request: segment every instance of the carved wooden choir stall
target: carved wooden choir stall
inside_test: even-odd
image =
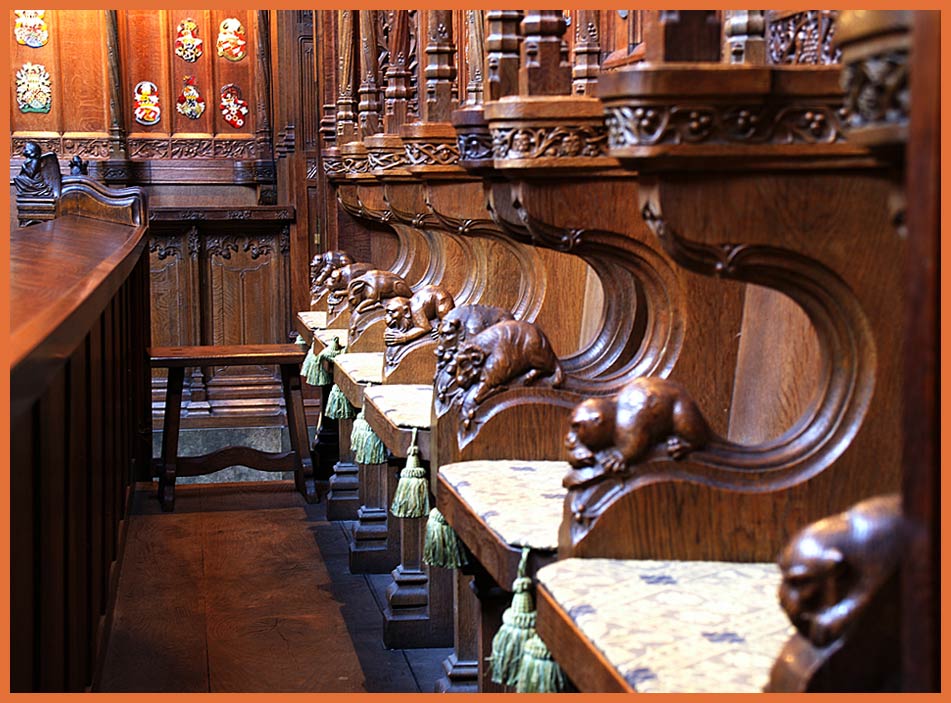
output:
[[[937,427],[938,23],[933,13],[902,11],[335,10],[246,12],[236,20],[206,10],[200,20],[220,22],[219,63],[195,63],[171,122],[155,119],[158,97],[179,90],[166,75],[133,84],[130,34],[170,17],[144,11],[105,11],[96,23],[111,71],[99,154],[73,150],[67,112],[38,126],[16,119],[11,177],[19,226],[13,233],[13,689],[79,690],[97,687],[131,492],[153,476],[164,510],[173,509],[175,478],[240,465],[293,473],[294,488],[347,527],[350,573],[386,575],[382,646],[394,649],[449,647],[436,692],[753,692],[938,690]],[[290,452],[230,448],[180,459],[178,429],[281,425],[286,416]],[[188,20],[162,61],[185,61],[203,50]],[[37,261],[78,256],[63,281]],[[74,160],[92,176],[62,176],[54,152]],[[95,535],[93,560],[74,567],[86,533]],[[223,83],[215,113],[195,91]],[[164,431],[161,457],[148,455],[151,424]],[[36,17],[16,16],[26,41],[37,41]],[[118,113],[127,95],[134,88],[135,118]],[[68,438],[58,449],[39,441],[52,432]]]

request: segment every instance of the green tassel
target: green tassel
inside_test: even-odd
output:
[[[365,410],[361,408],[354,421],[351,436],[351,448],[354,453],[354,461],[359,464],[379,464],[386,461],[386,449],[382,442],[369,425],[365,418]]]
[[[520,693],[557,693],[563,691],[565,684],[565,678],[562,669],[553,659],[547,647],[541,638],[535,633],[524,645],[524,650],[517,676],[518,680],[516,691]]]
[[[322,386],[333,384],[333,359],[344,351],[337,337],[332,337],[327,347],[316,356],[312,375],[308,376],[307,380],[311,385]]]
[[[411,445],[408,451],[406,465],[401,471],[390,513],[399,518],[418,518],[425,517],[430,510],[429,497],[429,484],[426,470],[421,466],[419,456],[419,449],[416,442],[417,429],[413,428]]]
[[[301,367],[300,375],[304,377],[307,383],[314,385],[311,380],[317,360],[312,345],[308,350]]]
[[[303,349],[308,345],[302,336],[303,335],[297,334],[297,335],[294,344],[295,344]]]
[[[451,526],[437,508],[433,508],[429,514],[426,531],[423,554],[423,560],[427,565],[445,568],[458,568],[467,564],[468,560],[465,546]]]
[[[328,398],[327,406],[324,412],[325,416],[330,419],[347,419],[354,418],[357,414],[355,409],[337,385],[333,385]]]
[[[502,625],[492,641],[492,655],[490,661],[493,682],[510,686],[518,684],[518,676],[525,643],[535,635],[536,614],[532,592],[532,580],[525,575],[528,556],[531,549],[524,547],[518,568],[517,576],[513,583],[513,597],[511,606],[502,613]]]

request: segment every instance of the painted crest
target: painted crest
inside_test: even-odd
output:
[[[247,115],[249,110],[247,101],[243,100],[240,88],[234,84],[229,84],[221,87],[221,98],[220,107],[221,113],[225,121],[233,127],[239,129],[245,125]]]
[[[14,10],[16,16],[14,32],[17,43],[33,48],[43,47],[48,42],[49,36],[48,27],[44,19],[45,10]]]
[[[161,118],[161,110],[158,89],[156,85],[150,81],[141,81],[135,86],[134,93],[134,115],[137,122],[143,125],[149,126],[157,124]]]
[[[43,65],[26,62],[16,73],[16,90],[18,107],[22,113],[48,113],[51,108],[52,99],[50,75]]]
[[[175,54],[186,62],[195,62],[202,56],[203,52],[202,46],[204,41],[198,37],[198,26],[195,20],[191,18],[185,18],[177,27],[177,36],[175,42]]]
[[[220,24],[216,47],[218,56],[223,57],[231,61],[239,61],[247,55],[247,45],[245,28],[237,18],[226,18]]]
[[[205,109],[205,101],[199,93],[197,86],[195,77],[191,76],[185,76],[183,80],[183,89],[177,100],[176,108],[179,113],[191,119],[198,119],[203,113]]]

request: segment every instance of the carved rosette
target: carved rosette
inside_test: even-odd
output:
[[[535,98],[509,103],[491,103],[484,107],[492,139],[492,151],[495,168],[580,167],[603,167],[607,165],[608,134],[600,103],[592,98],[564,96]]]
[[[842,86],[845,91],[845,108],[848,112],[846,126],[850,138],[867,144],[904,142],[907,134],[910,104],[908,73],[908,62],[911,39],[910,30],[912,19],[909,11],[877,11],[859,12],[845,11],[841,15],[839,35],[836,42],[843,52]]]

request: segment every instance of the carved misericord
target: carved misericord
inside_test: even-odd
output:
[[[398,275],[386,270],[372,269],[350,282],[347,288],[347,296],[350,315],[349,333],[351,341],[359,335],[368,322],[365,318],[372,312],[383,309],[385,300],[398,296],[408,298],[413,294],[408,284]]]
[[[456,383],[456,353],[461,345],[494,324],[515,319],[511,312],[500,307],[472,304],[458,307],[449,312],[441,322],[437,330],[438,343],[435,352],[436,356],[435,395],[434,403],[437,416],[443,415],[452,405],[460,390]]]
[[[509,128],[493,129],[493,156],[498,159],[517,159],[559,157],[595,157],[605,155],[607,150],[607,130],[601,126],[575,126]]]
[[[609,148],[614,149],[627,147],[693,143],[758,144],[832,143],[845,141],[841,121],[847,116],[840,104],[822,104],[774,106],[766,105],[645,105],[607,105],[605,109]]]
[[[455,370],[454,385],[461,392],[460,413],[463,425],[467,430],[472,426],[478,406],[489,398],[513,386],[528,386],[543,381],[551,387],[560,387],[564,380],[564,371],[548,340],[540,329],[532,323],[518,320],[500,322],[482,331],[458,347],[454,358]]]
[[[786,644],[771,671],[767,692],[837,691],[846,680],[851,691],[883,691],[900,690],[899,632],[899,570],[908,543],[899,494],[892,494],[864,500],[846,511],[811,524],[796,534],[783,550],[778,561],[782,574],[778,600],[798,632]]]
[[[683,386],[668,379],[645,377],[636,379],[623,387],[616,397],[591,398],[580,403],[572,413],[570,428],[565,440],[571,465],[576,468],[595,467],[594,477],[589,473],[585,478],[586,483],[606,473],[614,474],[621,473],[644,459],[660,445],[670,458],[681,459],[694,450],[705,446],[710,437],[710,430],[700,411]],[[573,480],[566,479],[566,483],[577,485]]]
[[[347,298],[347,293],[350,282],[358,278],[373,269],[372,264],[359,262],[345,265],[332,270],[326,283],[326,287],[328,291],[328,311],[332,313],[336,311],[337,306],[341,305]]]
[[[425,285],[408,298],[397,296],[390,299],[385,306],[385,321],[387,329],[383,333],[386,346],[384,359],[387,366],[396,366],[410,343],[425,337],[436,338],[441,323],[455,306],[453,296],[441,286],[433,285]]]
[[[837,11],[821,10],[810,10],[801,12],[770,22],[767,32],[768,54],[770,62],[774,64],[827,64],[838,63],[841,59],[841,52],[833,44]]]

